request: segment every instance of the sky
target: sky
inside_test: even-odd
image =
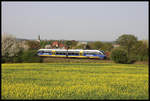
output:
[[[18,38],[33,39],[38,39],[39,34],[42,40],[75,40],[98,41],[114,41],[120,36],[124,34],[131,34],[137,37],[139,40],[148,39],[149,34],[148,33],[148,2],[4,2],[4,0],[1,4],[2,8],[2,17],[1,21],[2,29],[2,35],[5,33],[14,35]]]

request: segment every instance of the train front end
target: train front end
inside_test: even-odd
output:
[[[106,59],[106,55],[105,55],[104,51],[99,51],[99,58],[103,60]]]

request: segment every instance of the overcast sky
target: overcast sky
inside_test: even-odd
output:
[[[115,41],[120,35],[125,34],[132,34],[136,36],[140,40],[144,39],[148,39],[148,2],[2,2],[2,33],[12,34],[19,38],[33,39],[37,39],[39,34],[41,37],[41,39],[55,39],[76,40],[100,41]]]

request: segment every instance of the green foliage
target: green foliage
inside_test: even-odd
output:
[[[141,61],[147,61],[148,60],[148,56],[149,52],[148,50],[147,43],[143,43],[143,41],[138,41],[134,46],[132,49],[132,56],[133,54],[136,58],[136,60]]]
[[[143,44],[145,44],[147,48],[149,48],[149,44],[148,40],[141,40]]]
[[[22,61],[25,62],[30,62],[28,63],[33,62],[42,62],[42,57],[41,59],[38,55],[37,57],[37,50],[27,50],[29,51],[24,51],[22,57]]]
[[[27,40],[27,45],[28,45],[30,50],[36,50],[40,49],[40,43],[36,41],[30,41],[32,40],[28,41]]]
[[[76,47],[78,42],[76,41],[72,41],[71,44],[71,48],[75,48]]]
[[[71,49],[72,42],[73,41],[66,41],[65,44],[69,50],[70,47]]]
[[[5,63],[5,58],[3,56],[1,59],[1,63]]]
[[[95,42],[89,42],[88,45],[90,49],[96,49],[106,51],[110,51],[114,48],[113,47],[112,43],[106,42],[97,41]]]
[[[11,58],[7,57],[2,57],[1,62],[3,63],[7,63],[11,62]]]
[[[101,49],[102,48],[104,44],[102,42],[98,41],[94,42],[89,43],[89,46],[93,49]]]
[[[26,62],[30,63],[35,62],[42,62],[42,57],[41,59],[38,55],[37,57],[37,51],[35,50],[28,50],[26,51],[20,51],[16,56],[12,57],[2,57],[2,58],[1,62],[4,63],[17,63]]]
[[[22,59],[21,58],[17,56],[18,57],[13,57],[12,60],[13,63],[21,63],[22,61]]]
[[[114,62],[118,63],[127,64],[133,64],[136,60],[135,56],[132,55],[128,56],[127,51],[124,49],[120,47],[121,48],[114,48],[111,52],[111,58]]]
[[[85,44],[83,44],[76,46],[75,49],[84,49],[85,48]]]
[[[67,41],[66,43],[69,47],[72,43],[71,41]]]
[[[40,41],[40,48],[45,48],[46,45],[48,45],[52,44],[52,41]]]
[[[103,45],[102,50],[106,51],[110,51],[109,52],[113,49],[113,47],[112,43],[105,42],[107,43],[103,43]]]
[[[119,63],[123,63],[124,64],[128,62],[127,52],[125,50],[118,48],[116,48],[112,50],[111,54],[111,58],[114,62]]]
[[[136,57],[132,55],[131,55],[127,57],[129,58],[128,59],[127,64],[134,64],[132,63],[136,62]]]
[[[19,52],[18,51],[18,55],[17,53],[15,57],[13,57],[13,62],[18,63],[24,62],[23,61],[22,56],[24,52],[23,48],[21,48]]]
[[[88,49],[92,49],[88,43],[85,48]]]
[[[136,43],[137,42],[137,38],[133,35],[129,34],[124,34],[122,35],[118,38],[116,42],[122,46],[130,46]]]
[[[128,61],[127,63],[132,63],[136,61],[147,61],[148,59],[148,55],[149,53],[148,48],[148,44],[147,42],[142,40],[143,41],[139,41],[136,39],[138,38],[133,35],[127,34],[123,34],[125,35],[120,36],[116,41],[118,44],[126,50],[128,54],[127,53]]]
[[[2,63],[20,63],[24,60],[22,60],[23,50],[21,47],[20,50],[17,54],[14,55],[16,56],[11,57],[7,57],[9,56],[2,57]]]
[[[137,41],[137,37],[133,36],[135,35],[128,34],[124,34],[120,36],[116,41],[117,43],[126,48],[124,49],[127,49],[128,55],[130,55],[131,49],[136,43]]]

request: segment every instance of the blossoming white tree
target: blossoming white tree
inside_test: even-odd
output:
[[[16,55],[20,50],[19,46],[15,37],[9,34],[2,34],[2,38],[1,42],[2,46],[1,49],[2,47],[1,51],[2,49],[2,56],[6,56],[11,57]]]

